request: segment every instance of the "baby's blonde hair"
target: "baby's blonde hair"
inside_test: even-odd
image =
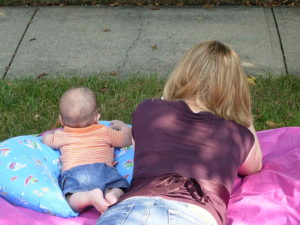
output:
[[[163,98],[167,100],[192,100],[197,106],[204,105],[207,109],[224,118],[229,120],[233,120],[242,125],[249,127],[252,122],[251,101],[251,97],[247,81],[238,56],[234,51],[222,43],[217,41],[206,41],[195,46],[187,52],[171,74],[165,86],[163,93]]]
[[[84,87],[78,87],[76,88],[72,88],[66,91],[62,96],[60,100],[60,115],[64,125],[71,127],[83,127],[91,125],[95,122],[95,118],[98,114],[98,109],[96,95],[91,89]]]

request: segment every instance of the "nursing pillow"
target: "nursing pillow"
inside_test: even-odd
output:
[[[0,197],[15,205],[27,208],[52,215],[64,217],[74,217],[79,214],[74,212],[68,204],[63,195],[59,185],[58,180],[60,173],[60,153],[57,151],[42,143],[42,138],[32,135],[27,135],[10,138],[0,143]],[[127,179],[131,183],[133,166],[133,148],[129,146],[124,148],[115,148],[115,160],[117,163],[116,168],[121,175]],[[100,124],[109,125],[109,121],[101,121]]]

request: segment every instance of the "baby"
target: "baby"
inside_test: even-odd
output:
[[[117,120],[111,121],[110,127],[98,124],[100,117],[95,93],[88,88],[82,87],[69,89],[63,94],[60,100],[60,112],[59,119],[63,127],[63,129],[47,133],[43,136],[43,142],[53,148],[60,150],[61,154],[62,169],[59,182],[67,201],[74,211],[81,212],[88,206],[94,206],[98,211],[102,213],[111,205],[117,202],[119,198],[129,187],[128,181],[118,173],[114,167],[114,147],[124,147],[131,144],[131,128],[121,121]]]

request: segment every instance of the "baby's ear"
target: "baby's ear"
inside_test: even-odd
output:
[[[64,125],[61,115],[59,115],[59,120],[62,126],[64,126]]]
[[[99,122],[101,115],[100,117],[100,113],[99,112],[96,116],[95,120],[98,124],[98,120]]]

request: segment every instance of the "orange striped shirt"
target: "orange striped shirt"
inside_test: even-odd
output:
[[[98,124],[94,124],[84,128],[72,128],[65,126],[63,130],[58,130],[53,133],[48,133],[43,136],[43,142],[48,145],[54,149],[59,149],[61,153],[62,171],[70,169],[76,166],[88,164],[99,163],[105,163],[110,166],[113,166],[114,160],[114,151],[113,147],[124,147],[124,135],[122,131],[113,130],[110,127]]]

